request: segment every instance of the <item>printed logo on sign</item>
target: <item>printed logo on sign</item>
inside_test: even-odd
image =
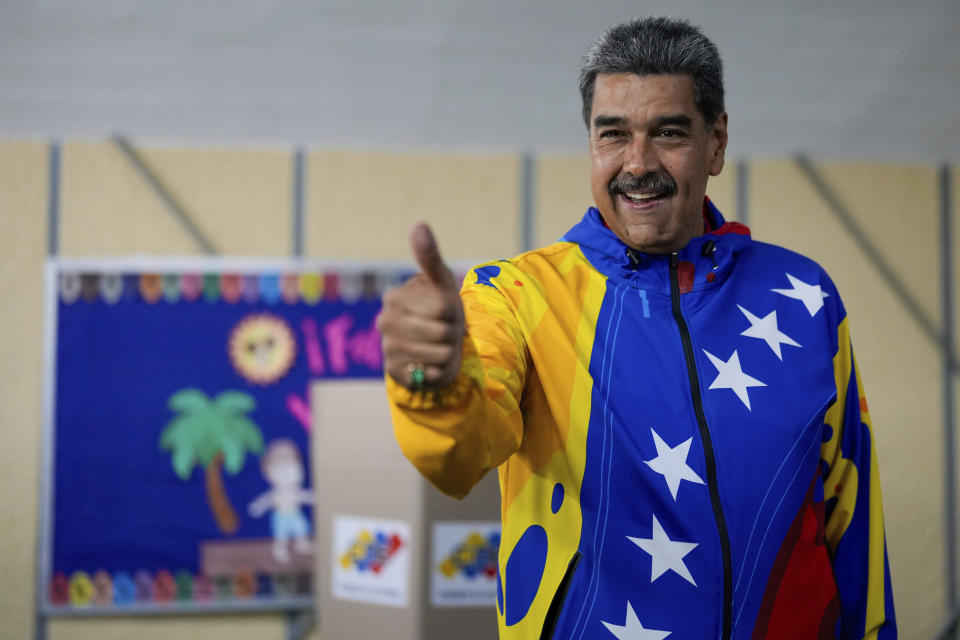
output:
[[[453,578],[459,574],[471,579],[480,576],[495,579],[497,570],[497,556],[500,540],[500,530],[485,535],[476,531],[470,532],[462,543],[456,546],[452,552],[440,565],[440,571],[448,578]]]
[[[334,597],[340,599],[402,607],[407,605],[410,574],[410,528],[406,522],[338,515],[334,517],[333,527],[332,572],[332,590]]]
[[[365,529],[360,532],[348,551],[341,556],[340,563],[346,569],[353,567],[362,572],[370,570],[374,573],[380,573],[384,566],[403,546],[403,541],[397,533],[384,530],[378,530],[370,531]]]
[[[438,522],[433,525],[432,538],[431,605],[442,607],[494,607],[496,600],[496,580],[498,569],[497,559],[500,541],[500,525],[496,522]]]

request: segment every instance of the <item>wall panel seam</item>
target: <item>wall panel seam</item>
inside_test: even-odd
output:
[[[292,254],[297,257],[302,257],[304,253],[304,243],[303,239],[304,225],[304,197],[305,185],[304,181],[305,161],[305,153],[303,147],[298,147],[294,150],[293,165],[294,170],[293,174],[292,223]]]
[[[954,348],[953,339],[953,267],[951,222],[952,210],[952,173],[949,165],[944,164],[940,167],[939,178],[941,251],[942,319],[944,336],[943,351],[944,438],[945,528],[947,596],[948,611],[953,611],[957,604],[956,581],[956,543],[955,447],[953,381],[957,371],[955,360],[952,356]]]
[[[736,163],[736,196],[737,218],[740,223],[749,226],[749,167],[747,161],[742,159]]]
[[[534,208],[535,204],[534,197],[536,159],[532,151],[527,151],[522,154],[520,171],[521,225],[521,251],[528,251],[534,248]]]
[[[59,253],[60,212],[61,170],[61,144],[57,139],[50,141],[48,152],[48,255],[52,257]]]

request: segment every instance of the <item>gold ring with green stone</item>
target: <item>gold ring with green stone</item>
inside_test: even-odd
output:
[[[409,388],[414,391],[419,391],[423,390],[426,382],[425,373],[425,365],[422,363],[412,363],[408,365],[409,381],[410,381]]]

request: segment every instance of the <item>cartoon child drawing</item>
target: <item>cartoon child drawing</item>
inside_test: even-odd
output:
[[[287,563],[291,559],[287,542],[293,539],[293,548],[300,553],[310,553],[312,549],[309,538],[310,532],[310,525],[300,505],[313,503],[312,491],[302,488],[304,477],[304,467],[300,453],[293,441],[286,439],[271,441],[260,460],[262,474],[271,486],[269,490],[259,496],[248,505],[248,512],[253,517],[259,517],[272,508],[271,527],[274,540],[273,553],[278,563]]]

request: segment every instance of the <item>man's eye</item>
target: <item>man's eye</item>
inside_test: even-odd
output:
[[[624,132],[617,130],[604,130],[599,135],[600,138],[613,138],[622,136]]]
[[[659,132],[660,137],[671,138],[678,138],[684,136],[684,132],[680,130],[676,129],[664,129]]]

